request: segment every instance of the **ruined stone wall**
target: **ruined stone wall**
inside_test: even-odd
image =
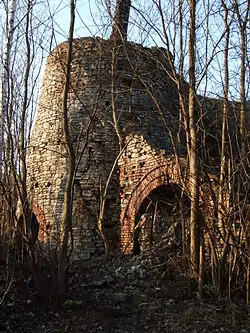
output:
[[[115,45],[113,41],[108,41],[98,38],[83,38],[74,40],[71,79],[71,86],[68,103],[69,108],[71,135],[76,153],[78,164],[75,181],[73,230],[75,242],[74,253],[77,257],[85,258],[102,251],[102,244],[96,228],[97,219],[99,210],[100,184],[105,185],[107,178],[120,149],[120,145],[124,145],[128,136],[142,134],[146,141],[171,154],[172,145],[168,134],[169,128],[175,133],[178,120],[177,102],[178,96],[174,83],[169,79],[167,63],[163,49],[154,48],[150,49],[134,43]],[[35,207],[39,207],[40,239],[45,240],[56,241],[60,226],[65,185],[67,172],[66,167],[66,154],[62,130],[62,98],[67,47],[67,43],[63,43],[54,50],[48,59],[40,95],[38,112],[30,143],[28,155],[28,185],[31,204]],[[113,173],[108,191],[105,220],[106,226],[118,226],[121,212],[125,204],[123,194],[126,178],[124,171],[127,162],[121,164],[121,176],[117,167]],[[118,141],[117,131],[121,135]]]

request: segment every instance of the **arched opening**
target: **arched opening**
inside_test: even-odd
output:
[[[178,185],[174,184],[166,184],[158,187],[152,190],[146,198],[142,202],[136,214],[135,221],[134,243],[133,250],[133,254],[138,254],[151,246],[152,244],[163,241],[165,239],[170,247],[181,246],[182,236],[182,227],[184,222],[187,218],[190,205],[188,197],[183,193]]]
[[[23,214],[21,214],[18,220],[17,226],[16,243],[18,250],[19,255],[20,253],[24,254],[27,250],[28,247],[34,247],[38,239],[39,229],[39,223],[35,213],[32,212],[30,218],[29,218],[25,220]]]

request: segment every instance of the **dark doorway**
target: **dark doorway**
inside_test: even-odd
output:
[[[182,223],[183,219],[187,218],[190,205],[189,198],[181,191],[180,187],[174,184],[169,185],[164,185],[153,190],[144,200],[141,204],[135,220],[134,245],[133,253],[138,254],[142,251],[150,247],[154,243],[158,242],[168,235],[169,240],[179,245],[181,244],[181,237]]]
[[[38,239],[39,227],[39,223],[35,214],[33,212],[30,217],[27,221],[24,220],[24,216],[22,214],[19,218],[17,225],[17,241],[18,247],[23,247],[24,245],[33,247],[36,243]]]

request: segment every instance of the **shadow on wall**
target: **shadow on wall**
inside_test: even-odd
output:
[[[73,214],[72,233],[73,231],[73,260],[89,260],[93,256],[103,255],[104,251],[104,245],[103,240],[98,231],[97,224],[100,207],[100,189],[96,184],[100,181],[92,177],[91,182],[96,181],[91,186],[86,182],[85,178],[90,176],[86,173],[80,173],[79,171],[74,183]],[[119,246],[119,238],[116,228],[120,214],[120,208],[119,185],[117,185],[120,176],[115,171],[108,188],[106,201],[103,220],[104,231],[105,235],[110,242],[110,246],[111,252]],[[55,211],[55,226],[52,226],[53,234],[59,235],[63,206],[64,194],[66,182],[66,171],[60,183]]]

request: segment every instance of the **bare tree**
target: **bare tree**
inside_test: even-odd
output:
[[[198,167],[197,144],[197,121],[195,115],[196,86],[196,78],[195,73],[196,57],[195,53],[196,47],[196,0],[189,0],[190,8],[190,22],[189,45],[189,113],[189,117],[190,153],[189,157],[190,180],[190,197],[191,201],[190,216],[190,257],[191,263],[193,267],[194,272],[198,274],[199,270],[199,224],[198,218],[199,204],[199,180]]]
[[[4,145],[5,137],[4,139],[5,133],[5,126],[7,114],[8,101],[9,83],[9,71],[11,70],[10,61],[10,55],[11,51],[15,25],[15,15],[17,2],[16,0],[12,0],[10,6],[10,11],[7,10],[8,16],[7,33],[6,31],[7,39],[5,49],[2,66],[1,82],[0,91],[0,107],[1,111],[0,120],[0,160],[0,180],[2,177],[3,165]],[[8,7],[8,2],[7,5]]]
[[[68,253],[68,248],[69,238],[72,226],[72,217],[73,195],[74,182],[75,166],[75,154],[70,135],[69,127],[68,106],[68,101],[70,85],[70,77],[72,57],[73,43],[73,39],[75,19],[75,0],[70,0],[70,23],[68,39],[68,46],[66,67],[64,88],[63,95],[62,105],[63,123],[63,129],[65,144],[67,155],[67,180],[64,195],[64,201],[62,219],[62,223],[60,233],[59,255],[58,260],[58,295],[60,299],[65,295],[67,287],[67,274],[69,262]]]
[[[5,17],[8,22],[8,33],[7,44],[2,61],[3,79],[4,83],[2,96],[4,120],[4,145],[1,150],[3,158],[1,168],[3,172],[0,181],[1,198],[0,203],[1,218],[0,227],[3,240],[2,244],[5,251],[7,279],[9,276],[9,272],[25,262],[24,266],[29,267],[29,271],[34,280],[36,287],[40,290],[39,272],[37,250],[37,227],[34,223],[31,204],[27,187],[27,175],[28,171],[26,166],[27,150],[33,119],[37,104],[37,98],[39,82],[44,56],[48,52],[50,39],[49,32],[51,32],[47,25],[51,17],[45,16],[40,3],[35,3],[31,1],[12,1],[11,7],[5,5]],[[39,9],[39,19],[36,14]]]
[[[241,14],[239,1],[235,0],[233,4],[236,13],[237,21],[239,27],[240,39],[241,37],[240,44],[240,54],[241,58],[240,65],[240,134],[243,141],[245,137],[246,107],[246,70],[247,48],[247,24],[249,23],[249,19],[250,7],[248,3],[245,8],[243,3],[243,9]],[[244,154],[244,147],[245,145],[242,141],[241,147]]]

